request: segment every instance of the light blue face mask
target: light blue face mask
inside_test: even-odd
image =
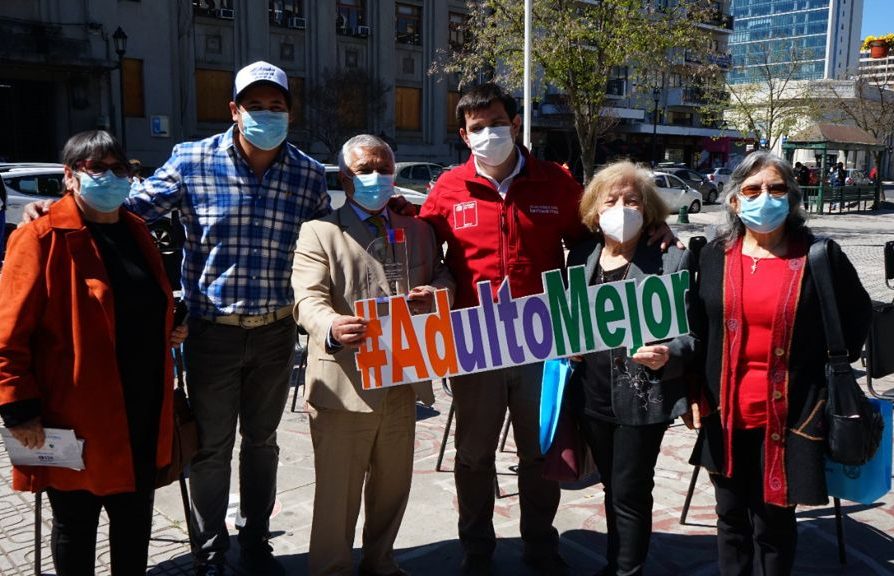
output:
[[[755,232],[762,233],[768,233],[774,231],[785,222],[790,210],[787,194],[778,198],[772,196],[765,190],[758,196],[750,200],[737,193],[739,208],[738,216],[746,227]]]
[[[377,172],[373,172],[369,174],[358,174],[353,177],[354,192],[353,197],[353,201],[368,211],[373,212],[378,212],[384,208],[393,194],[394,188],[394,176],[391,174],[381,174]]]
[[[116,212],[123,202],[130,195],[131,185],[129,178],[117,176],[110,170],[97,175],[93,175],[82,172],[78,172],[80,187],[78,194],[90,207],[100,212]]]
[[[242,117],[242,132],[244,137],[254,146],[262,150],[272,150],[280,146],[287,137],[288,131],[289,116],[287,112],[276,112],[264,110],[252,111],[243,110],[241,113]]]

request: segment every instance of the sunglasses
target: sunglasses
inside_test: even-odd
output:
[[[767,186],[759,185],[754,185],[742,186],[739,191],[740,195],[749,200],[755,199],[761,194],[764,189],[768,190],[769,195],[775,198],[780,198],[786,195],[788,191],[786,184],[782,183],[768,185]]]
[[[109,171],[118,177],[129,177],[133,174],[130,166],[119,162],[108,164],[102,162],[90,161],[79,163],[78,169],[92,176],[97,176]]]

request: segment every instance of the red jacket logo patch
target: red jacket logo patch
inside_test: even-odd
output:
[[[454,224],[454,229],[460,229],[478,226],[477,201],[469,201],[471,202],[466,202],[455,204],[453,208]]]

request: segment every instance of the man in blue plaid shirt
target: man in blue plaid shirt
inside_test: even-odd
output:
[[[179,144],[165,165],[135,188],[126,206],[150,222],[175,209],[180,209],[186,233],[182,274],[183,296],[190,312],[189,335],[184,349],[190,399],[198,423],[200,446],[191,466],[190,486],[194,515],[193,546],[197,575],[222,575],[229,541],[225,520],[228,503],[232,453],[238,416],[241,422],[240,481],[240,508],[245,522],[239,533],[242,565],[248,574],[281,574],[285,571],[273,556],[268,540],[269,520],[275,499],[278,452],[276,432],[287,398],[296,334],[291,312],[294,300],[290,281],[294,251],[300,223],[326,215],[331,211],[323,166],[286,141],[291,100],[285,72],[265,62],[256,62],[237,72],[233,100],[229,105],[234,125],[226,132],[201,141]]]

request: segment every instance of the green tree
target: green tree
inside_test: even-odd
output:
[[[872,135],[879,143],[883,143],[894,134],[894,90],[887,88],[887,78],[881,75],[870,76],[856,78],[843,86],[841,82],[827,82],[826,87],[832,97],[834,105],[826,108],[826,116],[836,122],[854,125]],[[882,162],[885,151],[881,149],[872,152],[878,173],[875,184],[877,206],[881,198]]]
[[[705,51],[711,34],[699,24],[717,18],[705,0],[533,0],[532,62],[541,84],[548,84],[562,91],[574,119],[574,126],[581,151],[585,180],[592,175],[598,138],[612,129],[616,122],[608,111],[611,101],[605,98],[613,70],[629,66],[645,76],[681,63],[684,51]],[[479,82],[484,75],[511,89],[519,89],[523,80],[524,46],[524,2],[499,0],[470,0],[468,4],[470,37],[462,49],[444,53],[432,71],[459,74],[460,86]]]
[[[806,120],[815,115],[815,101],[810,92],[809,84],[799,80],[806,54],[792,47],[787,50],[770,53],[763,44],[752,48],[747,56],[749,63],[746,69],[750,82],[733,84],[727,82],[724,90],[713,92],[707,100],[703,114],[725,122],[746,137],[752,135],[765,141],[765,148],[774,149],[782,136],[790,133]]]
[[[386,105],[386,96],[390,88],[377,78],[372,78],[363,68],[350,70],[324,71],[307,92],[306,106],[305,127],[311,139],[322,144],[328,150],[328,162],[335,162],[338,151],[347,139],[361,132],[370,131],[373,125],[382,118]]]

